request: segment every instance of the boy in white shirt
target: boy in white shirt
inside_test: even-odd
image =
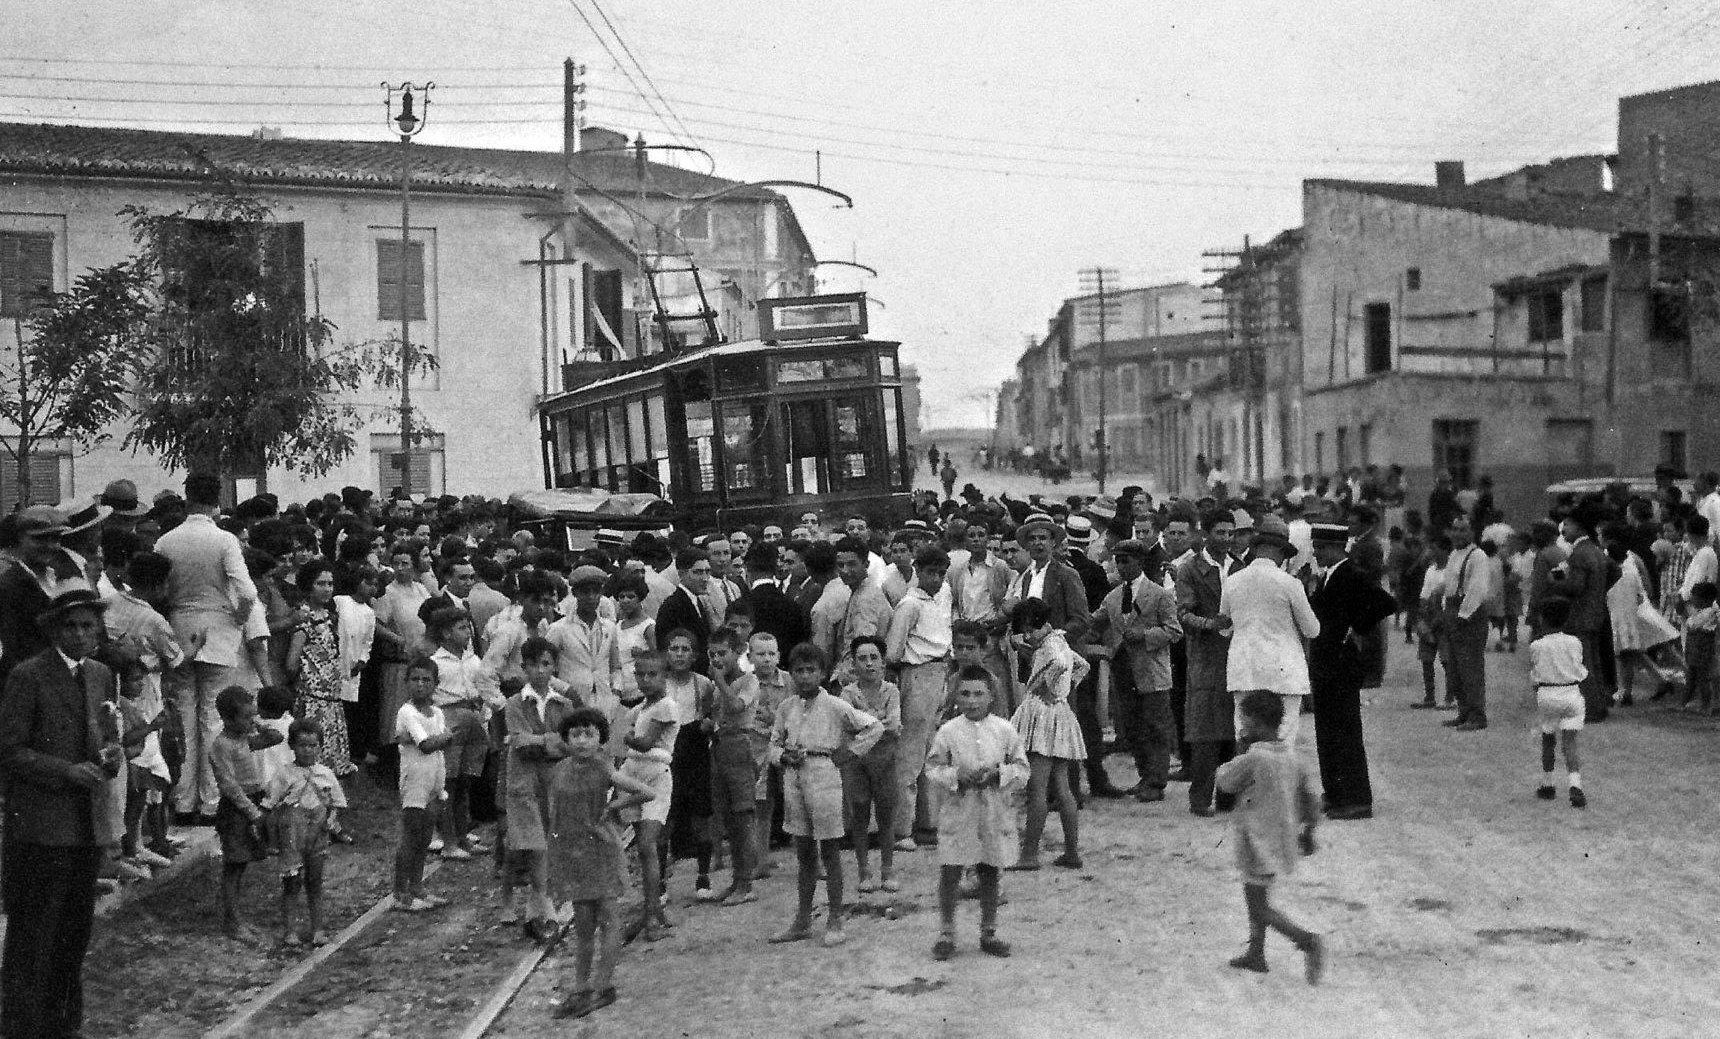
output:
[[[1550,599],[1541,605],[1540,618],[1548,630],[1545,635],[1531,643],[1529,648],[1534,705],[1540,726],[1542,778],[1536,792],[1538,798],[1549,801],[1555,797],[1554,774],[1556,744],[1561,744],[1568,772],[1569,798],[1573,807],[1584,808],[1588,802],[1581,784],[1578,739],[1584,724],[1584,704],[1579,686],[1589,673],[1583,663],[1583,647],[1580,639],[1563,631],[1569,617],[1570,601],[1561,599]]]

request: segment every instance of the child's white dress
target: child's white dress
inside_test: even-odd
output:
[[[940,794],[937,820],[939,864],[963,866],[983,864],[1002,867],[1014,861],[1019,852],[1015,812],[1009,794],[1026,783],[1029,771],[1024,743],[1010,723],[992,714],[976,723],[961,715],[943,724],[935,735],[926,761],[925,778]],[[996,786],[961,790],[957,779],[959,768],[999,767],[999,780]]]
[[[1027,753],[1066,760],[1085,760],[1087,753],[1078,722],[1069,703],[1070,694],[1086,675],[1091,666],[1070,648],[1062,632],[1053,630],[1035,651],[1023,700],[1010,721],[1022,740]]]

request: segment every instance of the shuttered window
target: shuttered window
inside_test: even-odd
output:
[[[53,236],[49,234],[0,231],[0,317],[28,316],[40,296],[53,291]]]
[[[33,503],[53,503],[62,500],[63,496],[60,479],[63,454],[49,451],[32,452],[30,467],[32,484],[31,497]],[[21,488],[18,481],[18,467],[16,459],[8,453],[0,451],[0,508],[9,513],[21,505]]]
[[[378,319],[396,321],[401,320],[402,243],[397,239],[377,239]],[[422,242],[413,241],[406,250],[405,277],[406,318],[410,320],[422,320],[426,317],[424,247]]]
[[[415,444],[411,453],[411,492],[416,495],[439,495],[444,493],[445,474],[445,440],[437,434]],[[375,489],[385,496],[403,484],[399,435],[372,434],[369,439],[376,481]]]

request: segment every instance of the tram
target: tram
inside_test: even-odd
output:
[[[875,523],[894,523],[909,515],[912,468],[905,442],[898,343],[868,338],[864,293],[766,299],[758,303],[761,339],[717,344],[614,362],[592,362],[563,380],[573,388],[545,398],[540,405],[545,487],[655,494],[669,502],[677,526],[702,527],[789,521],[808,510],[830,518],[858,514]]]

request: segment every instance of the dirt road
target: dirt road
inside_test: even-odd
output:
[[[1006,875],[1005,935],[1016,944],[1012,959],[997,961],[973,951],[974,907],[964,906],[962,955],[944,964],[928,956],[936,925],[933,860],[925,852],[909,856],[900,920],[861,915],[842,949],[764,944],[791,912],[792,877],[770,881],[763,902],[735,909],[683,908],[672,938],[627,948],[619,975],[622,999],[572,1034],[724,1036],[1129,1036],[1168,1030],[1182,1036],[1690,1036],[1720,1033],[1712,920],[1720,913],[1719,811],[1709,793],[1720,781],[1716,724],[1637,706],[1588,731],[1587,811],[1534,799],[1538,755],[1517,697],[1527,670],[1523,655],[1489,654],[1494,725],[1484,732],[1460,735],[1438,725],[1445,713],[1408,710],[1413,656],[1396,645],[1388,688],[1372,692],[1368,708],[1378,817],[1322,827],[1323,850],[1279,894],[1289,913],[1329,935],[1334,957],[1324,986],[1306,987],[1296,952],[1274,935],[1271,975],[1242,975],[1224,966],[1245,938],[1244,919],[1224,821],[1194,818],[1176,798],[1154,806],[1106,802],[1083,813],[1085,871]],[[566,963],[551,959],[527,985],[494,1033],[525,1039],[571,1034],[547,1014]]]

